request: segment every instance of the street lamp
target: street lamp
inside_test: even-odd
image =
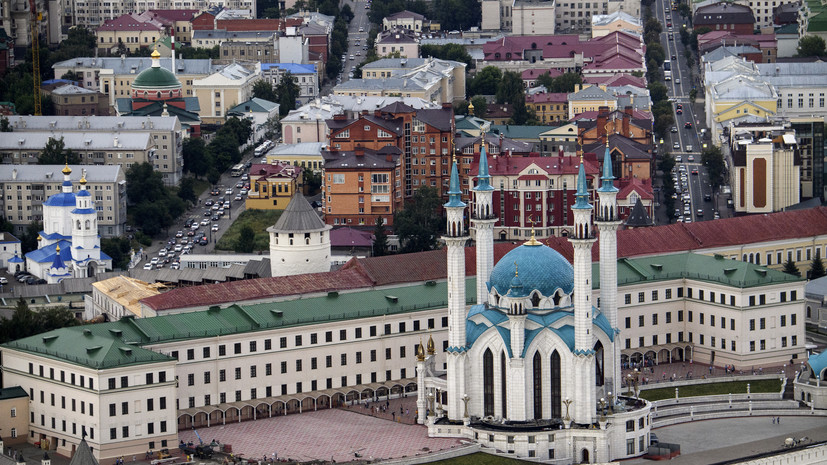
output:
[[[468,410],[468,403],[470,399],[470,398],[467,394],[463,394],[462,398],[461,398],[464,403],[464,418],[468,418],[469,417]]]
[[[600,421],[605,421],[606,419],[606,407],[607,403],[605,398],[600,398],[599,402],[601,414],[600,419]]]
[[[570,398],[566,398],[563,402],[565,404],[566,408],[566,414],[564,420],[567,422],[571,421],[571,419],[569,413],[569,408],[571,404],[573,402]]]

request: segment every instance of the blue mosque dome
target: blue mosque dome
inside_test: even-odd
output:
[[[519,282],[522,286],[522,295],[528,295],[536,289],[543,296],[552,296],[557,289],[561,289],[565,294],[569,294],[573,291],[574,281],[573,267],[561,254],[547,246],[535,241],[531,241],[516,248],[505,255],[493,268],[488,284],[489,291],[493,288],[501,295],[507,294],[514,284],[515,275],[519,277]]]

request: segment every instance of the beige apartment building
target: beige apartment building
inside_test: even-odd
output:
[[[0,439],[0,444],[5,447],[11,446],[22,443],[25,443],[29,435],[29,396],[27,392],[19,386],[12,386],[0,389],[0,424],[4,425],[3,430],[3,435]]]
[[[254,83],[261,79],[261,72],[258,64],[253,68],[234,63],[222,68],[210,75],[201,79],[195,79],[192,84],[193,91],[198,100],[200,108],[200,115],[204,124],[222,124],[228,111],[239,104],[248,100],[252,97]]]
[[[5,218],[13,224],[15,233],[23,233],[28,225],[33,221],[43,221],[42,203],[50,196],[60,192],[63,179],[60,165],[14,165],[2,164],[0,168],[0,188],[3,194],[0,202]],[[71,165],[72,173],[70,177],[76,190],[80,190],[78,182],[84,174],[88,182],[87,189],[93,195],[98,216],[99,234],[103,237],[119,236],[124,232],[127,216],[125,170],[118,164],[111,165]]]
[[[33,132],[56,137],[63,135],[88,133],[93,136],[87,144],[85,137],[74,150],[80,155],[82,164],[87,165],[118,164],[123,165],[124,170],[133,164],[145,161],[151,161],[155,169],[161,173],[167,185],[178,185],[182,176],[183,158],[182,154],[183,134],[180,121],[175,117],[73,116],[14,116],[8,119],[15,134]],[[151,159],[146,155],[139,156],[137,151],[125,151],[123,147],[118,147],[117,152],[123,152],[123,158],[115,157],[114,144],[116,140],[122,145],[134,134],[146,134],[148,139],[146,151],[154,153]],[[21,153],[19,138],[1,144],[9,150]],[[36,158],[45,143],[31,153],[34,158],[21,158],[19,162],[11,163],[36,163]],[[101,150],[92,150],[92,139],[103,144]],[[69,139],[65,138],[64,142],[69,150]]]

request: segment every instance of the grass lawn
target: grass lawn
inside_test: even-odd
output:
[[[472,454],[434,462],[429,462],[433,464],[452,465],[507,465],[530,464],[537,463],[492,455],[481,452],[477,452]]]
[[[780,391],[781,387],[781,381],[777,379],[762,379],[764,380],[738,381],[682,386],[678,389],[680,398],[690,397],[729,394],[746,394],[746,385],[750,383],[750,393],[776,393]],[[641,390],[640,397],[647,400],[652,401],[674,398],[675,394],[674,387],[660,388],[655,389]]]
[[[232,251],[234,245],[238,239],[243,225],[250,225],[253,230],[256,234],[254,251],[269,251],[269,234],[266,230],[267,227],[273,226],[280,216],[283,210],[253,210],[246,210],[239,215],[227,231],[221,236],[216,245],[216,250]]]

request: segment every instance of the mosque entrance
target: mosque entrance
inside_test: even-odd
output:
[[[581,456],[582,456],[581,461],[580,463],[585,464],[586,464],[590,463],[590,459],[589,452],[587,449],[582,449]]]

